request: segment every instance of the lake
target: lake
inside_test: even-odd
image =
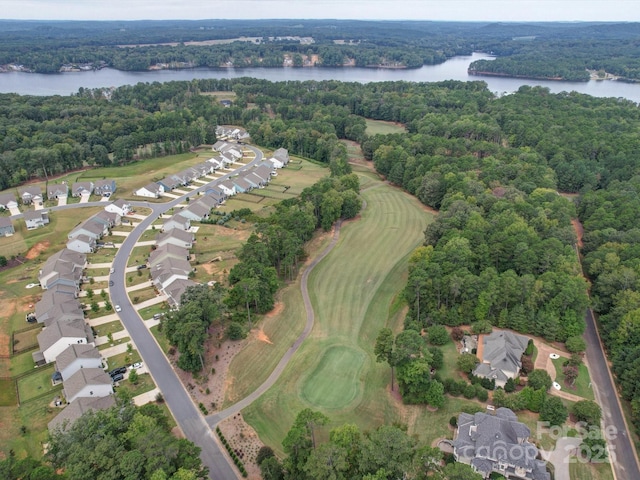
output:
[[[382,69],[360,68],[269,68],[168,70],[137,72],[125,72],[107,68],[98,71],[51,74],[35,74],[18,72],[4,73],[0,74],[0,94],[13,92],[24,95],[67,95],[77,92],[80,87],[88,88],[115,87],[143,82],[161,82],[190,80],[200,78],[228,78],[251,77],[275,81],[333,80],[362,83],[388,81],[433,82],[447,80],[474,81],[485,81],[492,92],[500,94],[514,92],[522,85],[543,86],[549,88],[551,92],[574,91],[600,97],[622,97],[640,104],[640,84],[631,84],[613,81],[568,82],[546,81],[497,77],[468,76],[467,70],[470,63],[476,60],[493,58],[483,54],[475,53],[473,55],[455,57],[439,65],[426,66],[416,69]]]

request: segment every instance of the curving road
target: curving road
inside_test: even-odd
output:
[[[131,204],[150,208],[153,212],[137,226],[125,239],[115,256],[113,264],[114,272],[110,278],[115,283],[110,289],[111,304],[121,306],[120,318],[136,346],[141,357],[163,395],[164,399],[185,436],[201,448],[201,458],[204,465],[208,467],[210,478],[217,480],[234,480],[238,478],[235,470],[212,433],[211,429],[197,408],[161,349],[128,298],[125,288],[125,270],[128,259],[137,241],[142,234],[160,215],[182,202],[188,197],[193,197],[211,185],[224,180],[260,162],[264,156],[259,149],[248,146],[257,156],[248,164],[184,195],[167,203],[159,204],[151,204],[147,202],[131,202]],[[103,205],[105,202],[92,202]]]

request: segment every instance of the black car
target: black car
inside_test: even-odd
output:
[[[109,281],[109,287],[115,286],[114,285],[114,281]]]
[[[127,368],[125,367],[119,367],[109,372],[109,373],[111,377],[114,377],[118,375],[122,375],[126,373],[127,372]]]
[[[146,264],[142,264],[137,266],[137,270],[147,269],[147,265]]]
[[[121,373],[118,374],[113,376],[112,377],[112,381],[115,382],[116,382],[120,381],[124,379],[124,375]]]

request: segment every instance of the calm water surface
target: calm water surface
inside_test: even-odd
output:
[[[640,103],[640,85],[611,81],[568,82],[541,81],[522,79],[471,76],[467,74],[468,64],[478,59],[491,57],[477,53],[470,56],[462,56],[453,58],[440,65],[422,67],[418,69],[402,69],[398,70],[359,68],[273,68],[163,70],[159,71],[127,72],[110,69],[88,72],[80,72],[53,74],[33,74],[17,72],[0,74],[0,94],[13,92],[25,95],[66,95],[77,92],[80,87],[88,88],[115,87],[143,82],[160,82],[189,80],[203,78],[236,78],[246,76],[274,81],[297,80],[335,80],[361,83],[402,80],[416,82],[431,82],[447,80],[474,81],[480,80],[486,82],[490,90],[500,94],[513,92],[523,85],[545,86],[552,92],[575,91],[599,97],[625,98]]]

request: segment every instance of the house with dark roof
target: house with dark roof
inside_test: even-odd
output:
[[[94,186],[93,182],[76,182],[72,184],[71,193],[73,197],[79,197],[83,195],[90,195],[92,192],[93,194]]]
[[[94,221],[95,221],[104,225],[108,228],[112,228],[121,224],[121,216],[119,213],[103,210],[92,217]]]
[[[78,370],[69,378],[63,382],[63,390],[66,400],[70,403],[79,398],[84,397],[95,398],[108,396],[113,394],[113,382],[110,376],[101,368],[83,368]]]
[[[52,305],[49,304],[50,297],[46,297],[46,299],[41,299],[36,305],[36,318],[39,323],[43,323],[46,327],[57,321],[63,321],[84,320],[84,312],[77,298],[69,298],[62,302],[56,303]]]
[[[74,422],[80,418],[85,412],[108,409],[117,403],[113,395],[101,397],[80,397],[68,405],[52,420],[48,423],[48,430],[52,433],[57,430],[64,431],[72,426]]]
[[[175,279],[164,291],[164,292],[168,299],[168,302],[172,308],[177,308],[180,306],[180,301],[183,293],[191,286],[197,285],[197,283],[189,279]]]
[[[0,236],[9,236],[14,234],[15,230],[11,220],[9,217],[0,217]]]
[[[82,254],[65,248],[53,255],[51,255],[43,265],[38,275],[39,281],[43,289],[49,289],[59,285],[66,285],[78,289],[83,277],[83,270],[86,265],[86,256]]]
[[[483,378],[488,378],[495,381],[496,387],[503,387],[510,378],[516,378],[518,375],[522,366],[521,359],[523,354],[527,347],[529,341],[528,337],[508,331],[495,331],[488,335],[482,335],[479,344],[478,353],[481,362],[476,367],[473,372],[474,375]]]
[[[517,417],[514,412],[506,408],[497,408],[494,416],[481,412],[473,414],[461,413],[458,419],[455,437],[452,443],[455,460],[469,465],[486,480],[494,471],[508,479],[550,480],[550,475],[547,471],[545,462],[539,459],[539,451],[533,443],[529,442],[530,430],[525,424],[518,422]]]
[[[28,211],[23,214],[23,219],[25,220],[26,228],[29,230],[36,229],[44,226],[50,223],[48,211],[44,210],[36,210],[32,211]]]
[[[221,200],[219,196],[215,196],[212,194],[207,193],[207,194],[202,195],[194,202],[207,207],[211,212],[211,209],[216,207],[221,204]]]
[[[75,344],[68,347],[58,355],[55,361],[56,367],[56,371],[60,373],[63,381],[67,380],[80,369],[87,368],[102,368],[102,357],[100,351],[94,346],[86,344]]]
[[[105,179],[101,180],[97,180],[94,185],[94,194],[105,197],[110,197],[116,190],[116,184],[115,180],[109,179]]]

